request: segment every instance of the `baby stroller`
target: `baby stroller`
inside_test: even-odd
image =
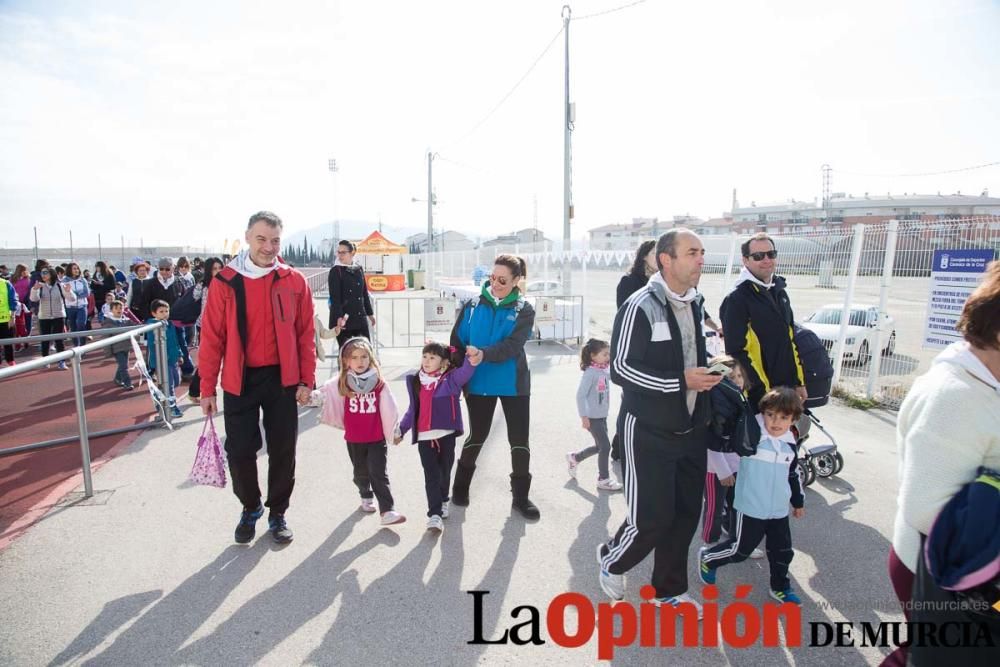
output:
[[[805,411],[793,429],[799,448],[799,475],[803,487],[811,485],[817,476],[825,478],[840,473],[844,463],[842,455],[837,451],[837,446],[834,438],[823,426],[812,410],[827,404],[832,386],[833,368],[826,349],[814,332],[801,326],[796,323],[793,327],[795,342],[804,373],[807,393],[809,397],[805,402]],[[830,441],[823,444],[808,443],[813,425]]]

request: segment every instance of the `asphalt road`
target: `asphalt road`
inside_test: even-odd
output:
[[[597,584],[594,546],[616,529],[626,512],[622,495],[596,491],[594,461],[581,464],[578,482],[566,476],[564,453],[589,441],[576,418],[573,397],[579,375],[576,356],[552,344],[533,349],[532,496],[542,511],[542,520],[532,524],[510,514],[509,456],[499,413],[472,486],[472,506],[455,509],[439,539],[425,532],[422,472],[415,449],[405,444],[392,449],[390,475],[398,506],[411,520],[393,529],[379,529],[376,518],[360,513],[341,434],[317,423],[315,410],[302,411],[296,488],[287,517],[297,539],[280,548],[262,531],[249,547],[231,543],[239,507],[230,490],[195,487],[186,481],[200,427],[195,421],[172,432],[148,432],[94,475],[98,494],[91,502],[63,503],[0,554],[0,664],[201,664],[208,665],[283,664],[594,664],[598,659],[596,638],[575,649],[558,647],[545,628],[546,609],[555,596],[573,590],[596,603],[605,601]],[[806,491],[806,517],[793,523],[792,581],[803,597],[802,622],[901,620],[885,569],[895,503],[896,461],[891,415],[858,412],[833,405],[820,411],[847,461],[840,476],[816,483]],[[615,652],[616,665],[841,665],[878,664],[886,648],[766,648],[755,644],[748,648],[625,648]],[[527,604],[540,609],[543,645],[474,644],[473,590],[487,590],[480,624],[485,638],[494,639],[531,612],[514,608]],[[766,600],[766,562],[749,561],[723,569],[719,577],[721,602],[732,600],[736,583],[753,585],[748,601],[758,606]],[[395,395],[406,403],[399,377],[417,358],[416,350],[383,352],[383,361]],[[640,586],[649,581],[651,558],[628,575],[627,601],[638,606]],[[692,557],[689,575],[694,593],[700,596]]]

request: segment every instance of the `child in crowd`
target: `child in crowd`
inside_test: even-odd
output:
[[[798,518],[804,517],[803,496],[797,472],[798,446],[790,428],[802,414],[802,403],[794,389],[779,387],[767,392],[760,401],[756,420],[761,428],[761,436],[754,455],[743,457],[740,461],[734,504],[736,511],[735,530],[725,542],[707,549],[703,547],[700,552],[700,578],[706,584],[715,584],[717,569],[727,564],[745,560],[765,536],[770,573],[770,596],[780,602],[802,603],[789,584],[788,569],[793,554],[788,514],[789,500],[793,508],[792,515]]]
[[[172,417],[178,418],[183,416],[177,404],[175,393],[175,389],[180,383],[179,365],[181,361],[181,352],[176,333],[176,327],[169,325],[165,327],[167,351],[167,364],[169,368],[165,371],[169,389],[167,393],[169,409]],[[151,318],[146,321],[147,324],[156,322],[169,320],[170,306],[166,301],[159,299],[154,299],[150,305]],[[149,356],[148,368],[152,371],[156,370],[157,358],[155,342],[155,332],[147,332],[146,337]]]
[[[131,342],[127,340],[111,345],[109,349],[116,361],[117,367],[114,379],[115,384],[129,391],[134,389],[128,370],[129,352],[131,348]],[[108,316],[104,319],[103,328],[109,328],[128,327],[134,324],[124,316],[124,303],[120,301],[112,301]]]
[[[102,324],[105,318],[109,317],[111,310],[111,305],[116,299],[116,295],[114,291],[108,291],[105,296],[105,301],[100,311],[99,320]]]
[[[443,519],[448,517],[449,495],[456,437],[464,433],[460,402],[462,387],[469,381],[480,361],[471,362],[469,356],[463,357],[453,348],[437,342],[428,342],[423,348],[420,369],[407,374],[406,381],[410,402],[409,407],[400,424],[400,433],[394,444],[400,443],[404,434],[413,429],[412,442],[417,444],[425,480],[425,489],[428,505],[428,530],[438,533],[443,531]],[[475,348],[467,348],[479,360]]]
[[[702,522],[702,538],[707,547],[718,542],[723,534],[734,535],[735,512],[733,506],[736,478],[741,456],[753,455],[755,445],[760,440],[760,431],[744,391],[745,378],[741,365],[730,355],[719,355],[709,360],[708,367],[722,365],[729,369],[729,373],[710,392],[713,411],[713,419],[709,433],[707,469],[704,496],[705,501]],[[758,548],[754,548],[749,558],[762,558],[765,554]]]
[[[589,339],[582,349],[580,366],[583,373],[576,395],[576,401],[583,428],[589,432],[595,441],[594,445],[578,451],[567,453],[568,473],[575,478],[578,464],[596,453],[598,457],[598,473],[597,488],[610,491],[619,491],[623,485],[610,477],[608,460],[611,447],[608,435],[607,422],[609,411],[609,380],[610,346],[605,340]]]
[[[355,337],[346,341],[340,351],[340,373],[336,379],[331,378],[319,389],[312,392],[312,404],[322,406],[321,422],[345,431],[345,439],[353,469],[353,480],[361,495],[361,512],[372,513],[376,511],[375,497],[381,517],[381,525],[386,526],[404,522],[407,518],[395,510],[387,472],[387,442],[399,438],[397,406],[388,385],[384,382],[371,343],[364,337]]]

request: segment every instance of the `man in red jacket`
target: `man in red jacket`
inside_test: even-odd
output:
[[[216,389],[221,371],[226,439],[225,445],[235,494],[244,506],[235,534],[236,543],[248,543],[254,538],[256,521],[263,515],[256,461],[262,442],[259,425],[261,411],[267,444],[269,529],[275,542],[288,543],[293,537],[284,517],[294,484],[297,413],[296,402],[305,405],[315,384],[315,356],[312,294],[304,277],[283,262],[279,255],[282,221],[274,214],[263,210],[250,217],[246,234],[249,249],[240,253],[213,280],[202,318],[202,339],[199,355],[199,372],[202,384],[201,408],[207,416],[217,411]]]

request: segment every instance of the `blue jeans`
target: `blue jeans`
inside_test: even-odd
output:
[[[66,307],[67,318],[67,324],[71,332],[83,331],[86,330],[87,316],[87,306],[82,307]],[[79,346],[83,344],[83,337],[74,337],[74,345]]]
[[[181,370],[186,376],[194,373],[194,367],[190,357],[188,346],[188,341],[186,333],[188,327],[174,326],[181,353],[182,359],[182,365]]]
[[[128,371],[128,359],[129,355],[128,351],[123,351],[119,352],[115,352],[114,355],[117,365],[117,369],[114,378],[115,381],[127,387],[131,385],[131,380]]]

